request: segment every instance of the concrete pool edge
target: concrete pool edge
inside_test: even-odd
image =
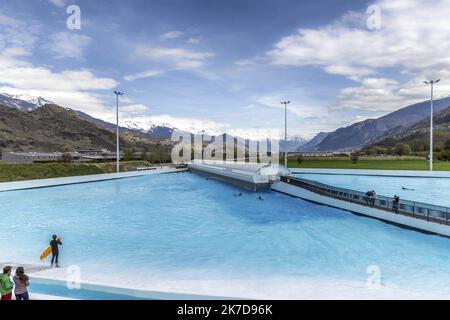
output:
[[[434,178],[450,178],[450,172],[446,171],[425,171],[403,170],[383,170],[361,169],[337,169],[303,168],[289,168],[293,174],[318,174],[341,175],[355,175],[374,176],[397,177],[411,177]]]
[[[0,183],[0,192],[24,190],[60,186],[76,184],[115,180],[157,174],[183,172],[188,170],[185,168],[178,169],[174,168],[165,167],[150,171],[137,171],[118,173],[112,173],[91,175],[77,176],[54,178],[7,182]]]
[[[80,282],[80,289],[85,290],[128,296],[131,298],[153,300],[251,300],[247,298],[210,295],[190,293],[168,292],[145,289],[137,289],[97,283],[89,281],[89,282]],[[61,286],[67,286],[67,281],[38,275],[36,274],[30,274],[30,278],[34,283]],[[48,296],[58,300],[58,298],[65,299],[73,299],[62,296],[56,296],[45,294],[36,294],[42,296]],[[77,290],[76,288],[71,290]]]
[[[382,283],[377,290],[367,287],[367,280],[353,280],[333,278],[315,278],[309,277],[295,278],[293,283],[290,278],[282,277],[263,281],[265,285],[255,287],[250,278],[250,283],[244,283],[243,288],[236,288],[244,294],[232,295],[217,295],[206,293],[199,294],[191,293],[178,293],[159,290],[143,289],[136,290],[132,289],[93,284],[83,284],[81,290],[89,290],[96,291],[100,293],[99,288],[108,290],[110,292],[100,292],[121,295],[127,295],[127,300],[160,300],[177,300],[181,301],[190,300],[196,301],[201,300],[228,300],[232,301],[239,300],[243,301],[262,300],[359,300],[376,300],[395,299],[406,300],[429,299],[436,300],[449,298],[426,291],[422,292],[409,288],[403,288],[391,283]],[[65,281],[51,278],[43,278],[37,279],[30,273],[31,279],[34,283],[43,282],[51,286],[53,285],[66,286]],[[63,295],[49,295],[50,299],[55,300],[77,300],[89,300],[92,298],[68,298]],[[286,288],[281,292],[275,293],[270,290],[274,284],[278,287],[282,284]],[[144,292],[147,296],[143,298],[142,294],[134,299],[130,295],[130,290],[137,292]],[[41,295],[40,293],[36,293],[30,292],[32,299],[41,299],[35,295]],[[220,282],[216,284],[221,287],[224,282]],[[257,293],[253,290],[258,287]],[[242,289],[248,293],[242,292]],[[253,289],[249,292],[250,287]],[[241,285],[241,281],[237,282]],[[243,296],[247,298],[240,298]]]
[[[375,208],[366,207],[361,205],[323,196],[298,187],[293,186],[283,182],[279,182],[272,185],[271,189],[278,192],[315,203],[344,210],[353,213],[380,220],[384,222],[394,224],[408,229],[412,229],[421,232],[429,233],[441,236],[450,237],[450,227],[445,225],[421,220],[411,217],[398,215],[380,210]]]

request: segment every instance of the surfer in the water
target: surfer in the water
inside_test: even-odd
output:
[[[51,242],[50,240],[50,245],[52,249],[52,253],[51,266],[53,267],[54,263],[56,267],[59,268],[58,257],[59,259],[59,246],[62,245],[61,239],[56,236],[58,235],[53,235],[52,238]]]
[[[416,189],[409,188],[405,188],[407,187],[402,186],[402,189],[405,190],[409,191],[413,191]]]

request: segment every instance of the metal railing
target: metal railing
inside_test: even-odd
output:
[[[397,206],[397,210],[395,210],[394,198],[378,195],[373,198],[369,197],[366,193],[354,190],[337,187],[306,179],[295,177],[282,177],[281,181],[292,185],[297,186],[312,192],[337,199],[346,201],[391,212],[394,214],[399,214],[441,224],[450,225],[450,208],[442,206],[440,206],[400,199]]]

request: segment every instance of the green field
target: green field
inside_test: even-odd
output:
[[[115,163],[82,164],[68,163],[58,163],[8,164],[0,163],[0,182],[4,182],[73,176],[89,175],[115,172]],[[290,159],[288,164],[290,168],[319,168],[342,169],[367,169],[390,170],[428,170],[428,163],[424,160],[410,159],[406,160],[398,159],[361,159],[355,165],[350,159],[322,158],[313,159],[307,158],[300,165],[296,159]],[[149,162],[137,161],[132,161],[128,162],[121,162],[121,171],[126,171],[131,168],[149,165]],[[434,169],[437,171],[450,171],[450,162],[434,162]]]
[[[44,163],[22,164],[10,164],[0,163],[0,182],[5,182],[27,180],[52,178],[74,176],[90,175],[95,174],[110,173],[115,172],[116,168],[115,163],[84,164],[66,163]],[[121,171],[127,171],[129,168],[143,166],[149,164],[147,162],[137,161],[121,162]]]
[[[389,170],[428,170],[428,162],[424,160],[360,160],[355,164],[348,160],[343,160],[311,159],[305,159],[300,165],[296,160],[292,159],[288,163],[289,168],[319,168],[342,169],[366,169]],[[450,162],[434,162],[434,170],[439,171],[450,171]]]

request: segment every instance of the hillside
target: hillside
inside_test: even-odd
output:
[[[412,151],[417,152],[425,151],[429,149],[429,129],[430,121],[428,116],[428,118],[418,122],[402,130],[395,134],[385,137],[374,143],[368,147],[378,146],[387,147],[387,148],[396,146],[399,143],[405,143],[410,145]],[[438,150],[444,148],[446,142],[450,140],[450,107],[449,107],[434,115],[434,148]]]
[[[296,152],[297,151],[315,151],[320,143],[330,134],[327,132],[321,132],[318,134],[309,141],[306,143],[297,148]]]
[[[405,107],[382,117],[377,119],[370,119],[350,125],[350,126],[338,129],[330,134],[318,145],[317,150],[324,151],[350,150],[359,148],[372,143],[385,136],[391,136],[416,123],[429,117],[429,101],[425,101],[420,103]],[[435,101],[435,114],[450,106],[450,98],[444,98]]]
[[[24,112],[31,111],[40,107],[46,104],[55,104],[41,97],[35,97],[27,95],[12,95],[4,93],[0,93],[0,105],[10,107]]]
[[[116,146],[116,138],[114,133],[88,121],[80,117],[74,111],[54,105],[48,104],[28,112],[23,112],[7,106],[0,105],[0,149],[3,151],[36,151],[45,152],[60,151],[82,149],[95,149],[102,148],[110,150],[114,150]],[[121,137],[121,143],[123,148],[132,148],[139,149],[151,143],[143,137],[129,133]]]

